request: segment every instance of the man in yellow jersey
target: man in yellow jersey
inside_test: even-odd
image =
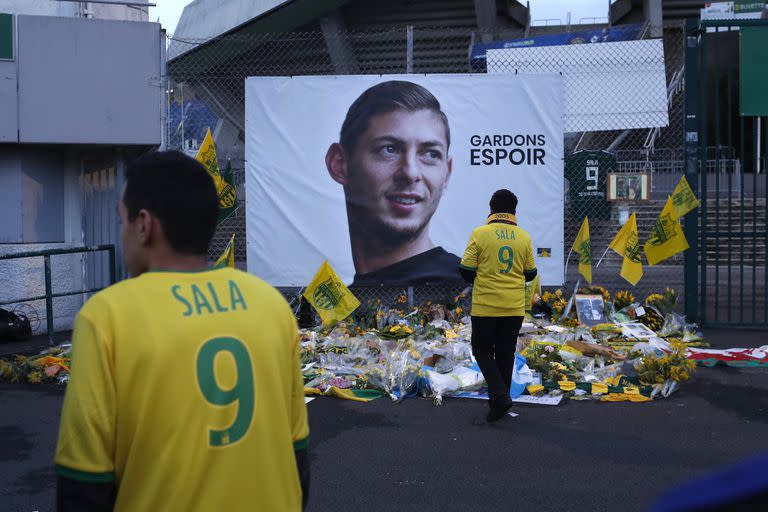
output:
[[[208,270],[206,254],[217,223],[218,200],[212,180],[200,163],[178,152],[159,152],[143,156],[128,166],[125,186],[119,206],[124,259],[131,277],[91,297],[76,317],[73,336],[72,373],[65,396],[55,460],[58,477],[57,502],[59,511],[251,511],[255,510],[300,511],[307,498],[309,474],[307,455],[308,425],[300,370],[297,326],[291,310],[279,292],[252,275],[228,268]]]
[[[518,199],[510,190],[502,189],[495,192],[490,201],[490,213],[486,224],[473,230],[459,269],[466,281],[473,282],[471,321],[472,325],[472,352],[487,382],[490,410],[486,419],[490,422],[500,420],[513,405],[509,395],[514,364],[516,342],[525,312],[525,283],[534,279],[537,273],[534,260],[532,244],[529,234],[517,226],[515,215]]]

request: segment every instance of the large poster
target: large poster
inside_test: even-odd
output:
[[[518,195],[517,223],[530,233],[543,286],[563,284],[563,84],[561,75],[404,75],[368,76],[255,77],[246,80],[246,218],[249,270],[274,286],[306,286],[326,258],[345,283],[358,286],[401,285],[462,285],[457,267],[473,228],[485,223],[492,193],[505,187]]]

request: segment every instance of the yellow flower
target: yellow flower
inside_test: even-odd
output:
[[[463,311],[461,307],[457,307],[455,310],[455,312],[457,315],[461,315]]]
[[[42,381],[42,376],[40,371],[34,371],[29,373],[27,377],[27,381],[32,384],[40,384]]]
[[[661,294],[651,294],[646,297],[646,298],[645,302],[648,304],[652,304],[656,302],[662,301],[664,298]]]

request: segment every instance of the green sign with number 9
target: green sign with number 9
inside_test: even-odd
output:
[[[223,430],[209,430],[209,446],[224,446],[232,444],[243,438],[249,429],[253,418],[254,408],[254,387],[252,365],[248,351],[242,342],[233,338],[222,337],[209,340],[199,350],[196,364],[198,385],[205,399],[215,406],[226,406],[237,403],[237,414],[233,423]],[[231,354],[235,362],[237,373],[237,379],[235,385],[229,390],[222,389],[217,382],[215,372],[215,360],[217,355],[222,352],[227,352]]]
[[[509,273],[513,266],[514,259],[513,249],[506,245],[499,248],[498,255],[498,259],[501,264],[507,267],[500,269],[500,273],[505,274]]]

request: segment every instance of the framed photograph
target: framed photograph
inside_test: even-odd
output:
[[[622,325],[622,334],[628,337],[639,339],[647,339],[656,336],[656,333],[643,324],[638,322],[636,323],[627,323]]]
[[[605,315],[605,305],[602,295],[575,295],[575,305],[579,322],[590,327],[607,321]]]
[[[650,199],[650,173],[609,173],[607,183],[607,201],[646,201]]]

